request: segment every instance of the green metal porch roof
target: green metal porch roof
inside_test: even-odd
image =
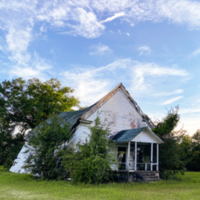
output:
[[[111,139],[117,143],[120,142],[127,142],[132,140],[133,139],[145,129],[148,127],[141,127],[143,128],[131,129],[127,130],[123,130],[119,132],[115,135],[110,138]]]

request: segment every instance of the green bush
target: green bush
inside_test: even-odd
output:
[[[56,116],[52,116],[46,121],[45,121],[31,132],[28,137],[28,145],[29,145],[34,148],[35,152],[33,154],[29,159],[26,168],[30,168],[32,174],[36,174],[43,177],[45,179],[60,179],[60,177],[64,176],[65,172],[61,164],[61,156],[63,147],[66,142],[68,142],[71,136],[71,132],[68,125],[63,120]]]
[[[113,177],[111,166],[113,164],[114,160],[113,156],[109,152],[109,142],[108,138],[109,134],[109,129],[104,127],[100,122],[99,116],[95,121],[95,125],[92,127],[90,127],[91,135],[88,141],[87,139],[84,144],[78,144],[77,150],[72,148],[67,150],[64,156],[63,162],[62,162],[66,170],[70,172],[70,177],[72,178],[73,182],[78,183],[78,182],[96,184],[109,182]]]

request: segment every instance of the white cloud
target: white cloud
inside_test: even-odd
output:
[[[106,18],[105,20],[101,21],[101,23],[104,23],[112,21],[117,18],[124,16],[126,14],[123,12],[119,12],[121,13],[116,13],[111,17]]]
[[[51,1],[45,0],[43,1],[31,0],[21,1],[17,0],[14,2],[0,2],[0,8],[1,12],[0,17],[0,28],[7,29],[10,24],[20,24],[22,30],[26,25],[33,27],[39,20],[47,23],[47,25],[63,28],[64,33],[65,27],[69,27],[71,30],[65,33],[72,33],[76,35],[80,35],[87,38],[99,37],[103,32],[106,27],[102,24],[111,21],[119,17],[133,25],[141,21],[150,21],[159,22],[163,20],[167,20],[171,23],[182,24],[188,24],[189,28],[200,29],[200,2],[196,1],[180,0],[163,0],[151,1],[143,0],[145,1],[125,0],[124,1],[118,0],[112,0],[108,1],[104,0],[98,1],[99,0],[89,1],[91,0],[75,1],[57,0]],[[5,24],[8,25],[6,28]]]
[[[154,63],[145,63],[135,62],[134,64],[134,68],[132,68],[132,73],[133,77],[132,82],[133,84],[132,91],[139,94],[142,92],[147,94],[148,93],[152,93],[156,94],[157,92],[153,90],[152,85],[157,86],[161,86],[162,83],[166,83],[165,80],[165,78],[170,77],[170,81],[171,79],[172,81],[174,76],[174,82],[177,77],[188,77],[189,75],[187,72],[187,71],[177,68],[170,67],[166,67],[160,66]],[[168,87],[170,87],[170,83],[168,82],[167,81]]]
[[[200,48],[197,49],[190,54],[189,55],[188,57],[190,58],[195,57],[200,55]]]
[[[179,89],[169,92],[163,92],[154,94],[154,96],[168,96],[176,94],[180,94],[183,93],[183,89]]]
[[[34,55],[29,50],[29,45],[35,38],[39,36],[42,31],[47,31],[50,27],[54,28],[55,32],[77,35],[87,38],[96,38],[103,34],[106,27],[103,23],[108,22],[120,17],[122,23],[125,21],[131,25],[136,24],[142,21],[152,21],[156,23],[167,19],[170,23],[181,24],[181,25],[186,24],[191,29],[200,29],[200,2],[196,1],[182,0],[164,0],[150,1],[146,0],[142,1],[128,0],[108,0],[92,0],[73,1],[63,0],[54,0],[50,1],[46,0],[41,1],[33,0],[28,0],[24,1],[18,0],[15,1],[4,1],[0,2],[0,29],[6,34],[2,41],[0,41],[1,51],[13,62],[11,66],[16,66],[16,69],[27,67],[34,59]],[[35,27],[36,23],[41,28],[36,31]],[[11,70],[12,74],[17,73]],[[198,55],[197,51],[194,55]],[[134,75],[132,79],[136,79]],[[152,73],[151,76],[155,76]]]
[[[34,56],[29,61],[26,65],[15,65],[11,67],[9,71],[7,70],[11,78],[16,77],[23,77],[24,79],[37,78],[38,78],[43,81],[47,80],[49,77],[48,78],[48,73],[51,73],[52,66],[45,61],[45,60],[41,58],[35,53],[34,52]]]
[[[168,19],[170,22],[178,24],[186,24],[192,29],[200,29],[200,12],[199,14],[200,6],[200,2],[196,1],[180,0],[167,0],[169,1],[163,0],[159,0],[161,1],[157,1],[156,5],[158,18],[159,17],[160,17]]]
[[[126,35],[130,37],[130,33],[126,33]]]
[[[11,52],[11,57],[10,55],[11,60],[15,61],[19,64],[23,64],[28,62],[30,57],[29,53],[27,53],[28,46],[30,42],[32,37],[31,33],[32,29],[29,27],[28,27],[24,30],[20,30],[18,31],[14,28],[10,27],[7,36],[6,34],[6,38],[7,48],[8,52]]]
[[[200,116],[196,117],[185,117],[181,115],[180,120],[180,122],[177,128],[175,129],[178,130],[183,127],[183,129],[188,131],[189,135],[192,136],[199,128],[200,130],[199,119]]]
[[[103,23],[108,22],[120,17],[122,21],[128,22],[132,25],[142,21],[147,21],[160,22],[167,19],[170,23],[183,24],[187,24],[190,29],[200,29],[200,2],[196,1],[182,0],[164,0],[150,1],[146,0],[142,1],[128,0],[120,1],[122,0],[112,0],[108,1],[104,0],[99,1],[97,0],[90,1],[90,0],[77,1],[57,0],[50,1],[46,0],[42,1],[32,0],[23,1],[17,0],[15,1],[6,1],[0,2],[0,27],[6,34],[5,40],[7,44],[7,50],[11,55],[10,59],[14,59],[21,63],[27,62],[30,58],[29,52],[27,53],[30,42],[34,39],[33,30],[36,23],[42,22],[43,25],[40,28],[40,32],[45,31],[51,26],[60,28],[57,31],[68,34],[79,35],[88,38],[95,38],[100,36],[107,27]],[[199,49],[191,55],[195,55],[199,54]]]
[[[151,54],[151,48],[147,46],[141,46],[139,47],[138,47],[137,51],[139,51],[139,55],[147,55]]]
[[[110,89],[115,86],[115,82],[112,83],[112,78],[105,78],[105,74],[110,75],[112,76],[117,71],[125,69],[128,61],[128,59],[121,59],[123,60],[118,60],[108,65],[97,68],[90,68],[92,67],[86,68],[87,67],[74,69],[73,71],[66,71],[61,74],[60,75],[64,76],[63,83],[64,81],[67,85],[71,85],[72,88],[75,88],[75,95],[79,97],[83,105],[88,105],[94,103],[100,99],[106,94],[108,93]]]
[[[67,85],[71,85],[74,89],[75,87],[76,95],[79,96],[82,102],[87,105],[91,104],[98,100],[116,85],[120,83],[120,82],[127,83],[131,86],[127,89],[136,97],[142,95],[149,96],[153,96],[158,93],[164,92],[170,94],[171,88],[175,89],[174,87],[174,83],[179,84],[177,83],[181,82],[180,78],[184,76],[184,79],[189,75],[186,71],[181,69],[169,67],[164,67],[157,65],[153,63],[143,63],[131,60],[132,59],[119,59],[114,62],[102,67],[96,68],[87,67],[81,68],[76,68],[72,71],[66,71],[59,75],[65,76],[63,80]],[[168,83],[167,88],[165,82],[163,82],[164,79],[170,77],[171,81],[174,76],[173,86]],[[183,92],[178,89],[172,92],[175,94]],[[159,88],[156,86],[159,85]]]
[[[113,52],[112,51],[109,47],[110,46],[105,45],[100,43],[100,44],[92,46],[92,47],[89,48],[93,50],[88,54],[93,55],[103,55],[109,53]]]
[[[100,36],[105,28],[105,26],[99,22],[96,16],[93,12],[88,12],[86,11],[82,8],[77,8],[73,14],[73,19],[77,22],[79,22],[76,25],[72,24],[67,24],[68,27],[72,28],[72,31],[65,33],[72,33],[70,34],[80,35],[87,38],[95,38]]]
[[[168,100],[162,103],[161,105],[167,105],[179,100],[180,99],[184,97],[182,96],[177,96],[179,97],[175,97]]]
[[[200,113],[200,108],[184,108],[180,110],[180,113],[183,114],[196,113]]]
[[[133,0],[122,0],[124,1],[118,0],[108,0],[110,1],[104,0],[100,0],[102,1],[97,0],[93,0],[92,2],[91,0],[91,7],[99,12],[108,12],[113,13],[125,11],[133,6],[134,6],[135,2],[135,0],[131,1]]]

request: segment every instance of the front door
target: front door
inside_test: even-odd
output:
[[[126,156],[127,148],[125,147],[118,147],[118,154],[117,158],[118,162],[118,169],[121,170],[126,170]]]
[[[137,148],[137,170],[150,170],[150,166],[151,162],[150,163],[151,149],[151,144],[149,143],[138,143]]]

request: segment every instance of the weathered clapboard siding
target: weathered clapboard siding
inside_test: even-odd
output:
[[[93,122],[91,125],[92,127],[94,124],[94,120],[99,116],[101,120],[102,124],[103,123],[109,124],[109,127],[111,131],[111,135],[115,134],[118,132],[122,130],[138,128],[143,127],[149,125],[147,123],[142,121],[142,118],[138,113],[132,103],[127,97],[121,89],[119,88],[111,98],[107,101],[98,109],[90,116],[86,119]],[[86,138],[90,135],[90,131],[87,125],[80,124],[75,132],[73,137],[71,141],[75,144],[78,142],[84,142]]]
[[[23,167],[27,164],[26,162],[29,157],[31,154],[32,152],[34,155],[34,151],[33,148],[28,145],[26,141],[25,143],[18,155],[13,164],[11,168],[10,167],[10,171],[17,173],[29,173],[30,171],[31,170],[27,170]],[[30,152],[27,152],[28,151]]]
[[[75,132],[74,133],[72,138],[69,142],[69,144],[73,144],[75,147],[78,142],[83,143],[85,142],[88,137],[89,139],[90,133],[90,131],[88,126],[84,125],[79,125]]]
[[[107,121],[106,123],[110,124],[111,134],[114,134],[122,130],[138,128],[142,127],[147,126],[147,123],[142,121],[142,118],[135,109],[133,105],[130,100],[126,97],[123,91],[119,88],[113,96],[106,102],[94,113],[87,119],[93,122],[98,115],[99,112],[99,116],[102,122]]]

